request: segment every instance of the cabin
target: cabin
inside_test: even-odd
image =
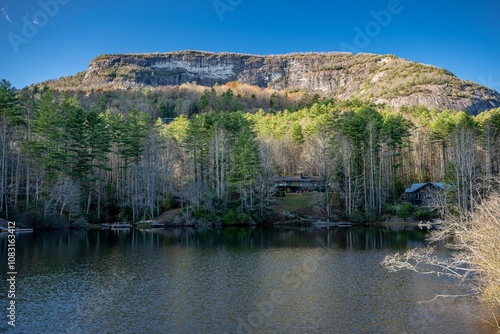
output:
[[[161,121],[163,125],[167,125],[171,123],[176,119],[173,118],[161,118]]]
[[[288,193],[298,193],[314,191],[324,191],[323,181],[321,177],[309,176],[305,176],[301,174],[300,176],[284,176],[276,177],[275,182],[275,186],[277,191]]]
[[[418,206],[425,206],[432,205],[435,201],[437,197],[443,195],[444,191],[444,184],[436,182],[428,182],[426,183],[415,183],[409,188],[405,189],[405,197],[406,201]]]

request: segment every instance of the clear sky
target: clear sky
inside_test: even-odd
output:
[[[0,0],[0,79],[5,78],[18,88],[45,80],[73,74],[86,69],[92,58],[104,53],[132,53],[165,52],[191,49],[218,52],[222,51],[261,54],[275,54],[316,51],[348,51],[389,54],[448,69],[461,78],[480,83],[500,91],[500,0],[453,1],[427,0],[330,0],[326,1],[220,0],[99,0]]]

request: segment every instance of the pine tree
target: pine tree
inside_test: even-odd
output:
[[[241,202],[240,211],[248,213],[252,211],[255,203],[254,192],[253,187],[261,171],[260,164],[260,160],[259,147],[254,134],[250,129],[245,127],[240,132],[235,141],[234,148],[234,167],[232,175],[232,182],[234,186],[239,192],[239,197]]]
[[[33,123],[33,132],[35,135],[33,142],[34,149],[40,160],[40,166],[46,173],[46,186],[50,187],[50,183],[61,173],[65,173],[68,161],[67,142],[67,133],[65,130],[66,120],[55,100],[53,93],[49,91],[45,91],[42,95],[37,107]]]
[[[8,81],[2,80],[0,83],[0,147],[1,151],[0,160],[0,212],[6,211],[6,216],[8,216],[7,190],[8,184],[8,173],[7,175],[9,164],[9,145],[12,139],[13,126],[19,122],[19,114],[18,101],[16,95],[15,90]]]

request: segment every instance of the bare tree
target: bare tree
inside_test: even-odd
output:
[[[388,255],[381,263],[391,271],[409,270],[425,274],[431,274],[442,275],[468,281],[476,294],[480,294],[484,300],[500,307],[500,237],[500,195],[497,194],[477,206],[477,210],[468,218],[449,218],[442,222],[442,229],[432,231],[428,239],[432,243],[427,248],[415,249]],[[435,254],[435,248],[431,245],[436,241],[446,242],[447,247],[455,250],[452,257],[443,257]]]

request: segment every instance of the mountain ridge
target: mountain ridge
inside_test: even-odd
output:
[[[219,53],[187,50],[163,53],[117,54],[100,55],[91,61],[87,71],[79,74],[69,88],[86,90],[113,87],[125,88],[174,86],[189,83],[210,87],[216,84],[225,84],[229,82],[238,82],[262,88],[269,88],[280,91],[305,91],[342,100],[356,98],[395,107],[423,105],[428,108],[463,110],[475,114],[488,109],[500,107],[500,93],[475,83],[459,79],[447,70],[430,65],[414,62],[391,55],[382,55],[363,53],[331,52],[292,53],[281,55],[257,55],[225,52]],[[56,80],[52,86],[58,86]]]

